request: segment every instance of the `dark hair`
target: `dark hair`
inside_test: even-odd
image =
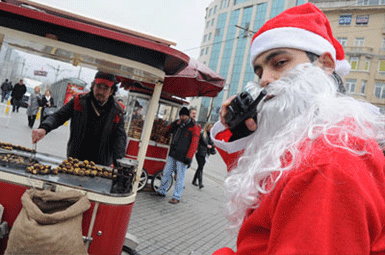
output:
[[[97,78],[101,78],[106,79],[110,81],[114,82],[114,84],[111,88],[113,92],[112,95],[113,97],[116,93],[116,92],[118,89],[117,85],[118,83],[116,76],[112,74],[101,71],[98,71],[95,75],[95,79]],[[92,89],[95,83],[94,80],[91,84],[91,89]]]
[[[338,88],[338,92],[345,94],[346,93],[346,89],[340,76],[334,71],[333,70],[332,76],[335,81],[337,84]],[[310,61],[311,62],[315,62],[319,57],[319,56],[311,52],[305,51],[306,54]]]
[[[190,114],[190,112],[188,108],[186,107],[182,107],[179,112],[179,116],[184,115],[189,116]]]

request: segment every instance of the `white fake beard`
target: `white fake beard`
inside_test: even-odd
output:
[[[275,95],[271,100],[261,102],[258,108],[258,127],[254,141],[258,141],[259,145],[264,145],[268,142],[280,132],[284,130],[288,131],[288,125],[293,125],[291,128],[293,133],[297,129],[301,129],[306,128],[296,125],[294,119],[303,113],[309,111],[315,100],[331,98],[335,97],[337,93],[337,88],[334,81],[327,73],[317,66],[309,63],[299,65],[289,72],[283,75],[282,78],[270,84],[266,88],[269,95]],[[257,91],[262,90],[259,87]]]
[[[328,107],[329,100],[335,100],[337,93],[336,84],[326,72],[311,63],[299,65],[289,72],[283,75],[281,79],[270,84],[266,88],[269,95],[274,95],[275,97],[258,105],[258,128],[251,137],[248,145],[239,160],[237,168],[232,170],[225,182],[225,188],[228,198],[228,217],[233,228],[240,227],[247,209],[257,206],[260,195],[267,192],[264,185],[273,172],[290,170],[292,166],[282,169],[281,157],[288,149],[296,147],[308,134],[309,129],[324,116],[319,116],[319,105]],[[254,97],[263,89],[255,87],[252,93]]]

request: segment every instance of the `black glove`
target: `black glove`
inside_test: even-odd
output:
[[[182,162],[188,166],[188,169],[191,165],[192,159],[188,158],[190,157],[185,157],[184,162]]]

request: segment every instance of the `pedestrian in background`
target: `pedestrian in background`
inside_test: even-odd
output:
[[[9,96],[12,91],[13,88],[11,83],[6,78],[5,82],[2,83],[1,87],[2,95],[1,102],[5,101],[3,100],[8,100]]]
[[[23,84],[23,80],[21,79],[18,81],[20,82],[14,85],[11,96],[12,97],[11,101],[13,106],[13,108],[12,112],[19,112],[19,109],[21,105],[23,97],[27,90],[25,85]]]
[[[28,122],[28,126],[32,129],[40,106],[41,104],[41,100],[40,87],[38,86],[37,85],[34,89],[34,94],[31,95],[29,99],[27,110]]]
[[[199,189],[200,189],[204,188],[202,179],[203,177],[203,169],[206,162],[206,157],[207,157],[216,153],[216,151],[213,143],[210,137],[210,131],[213,125],[213,124],[209,122],[205,126],[203,130],[200,134],[199,142],[197,151],[195,155],[198,165],[198,167],[193,178],[192,184],[196,186],[198,186],[197,181],[198,180],[199,185]]]
[[[199,135],[200,129],[190,117],[190,112],[185,106],[179,112],[180,118],[170,124],[167,128],[166,136],[170,134],[173,134],[168,157],[164,168],[160,186],[156,194],[164,198],[168,190],[173,173],[177,174],[174,192],[173,196],[169,203],[176,204],[180,202],[180,201],[184,186],[185,171],[190,165],[197,148],[199,140]]]
[[[196,122],[197,111],[196,108],[190,108],[189,112],[190,110],[190,117],[192,121]]]
[[[54,101],[52,96],[51,95],[51,91],[48,89],[47,89],[41,101],[41,107],[42,105],[41,114],[41,123],[50,115],[49,113],[49,109],[46,108],[50,108],[54,106]]]

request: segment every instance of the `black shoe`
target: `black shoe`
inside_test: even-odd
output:
[[[197,186],[199,185],[195,182],[192,182],[192,185]]]
[[[151,195],[154,196],[164,197],[167,195],[163,194],[156,192],[152,192]]]
[[[199,189],[202,189],[204,186],[205,185],[199,185]]]

